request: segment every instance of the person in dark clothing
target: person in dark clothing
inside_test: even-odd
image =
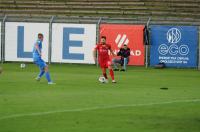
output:
[[[130,48],[128,48],[128,47],[125,43],[121,49],[120,47],[120,50],[117,54],[117,56],[120,56],[120,58],[115,58],[112,60],[114,67],[114,71],[119,71],[118,66],[117,68],[117,64],[120,64],[122,68],[121,69],[120,71],[126,71],[127,69],[127,65],[129,61],[130,52]]]

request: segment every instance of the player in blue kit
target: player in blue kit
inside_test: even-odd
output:
[[[42,47],[43,37],[44,39],[43,34],[39,33],[38,35],[38,39],[36,43],[34,44],[33,53],[33,60],[36,65],[40,68],[40,72],[37,78],[35,79],[38,81],[40,81],[41,78],[45,73],[46,77],[46,78],[48,82],[48,84],[56,84],[52,82],[50,76],[48,68],[48,66],[44,61],[42,58]]]

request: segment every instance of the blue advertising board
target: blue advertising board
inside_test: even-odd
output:
[[[154,66],[159,63],[164,63],[166,67],[178,67],[182,68],[187,67],[197,67],[197,58],[198,38],[198,28],[194,26],[151,26],[151,34],[150,38],[151,42],[150,61],[150,66]]]

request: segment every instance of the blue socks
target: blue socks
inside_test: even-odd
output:
[[[40,72],[38,76],[40,78],[44,75],[45,71],[44,70],[40,70]]]
[[[46,72],[46,75],[45,73],[47,81],[50,82],[51,82],[51,80],[49,72]]]

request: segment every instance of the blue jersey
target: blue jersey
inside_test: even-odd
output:
[[[34,44],[33,51],[33,60],[35,61],[39,59],[41,59],[40,53],[41,55],[42,51],[42,41],[40,40],[36,40],[38,41]],[[36,45],[38,45],[40,54],[38,52],[36,48]]]

